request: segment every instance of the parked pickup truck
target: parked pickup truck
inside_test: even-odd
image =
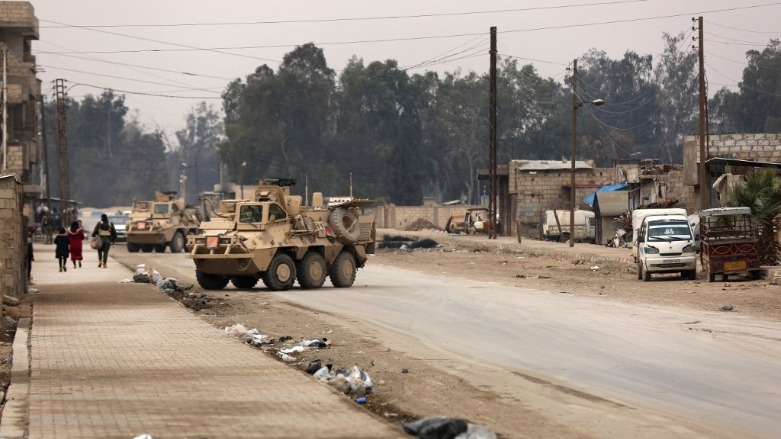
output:
[[[696,254],[694,237],[692,233],[685,208],[669,208],[667,209],[638,209],[632,212],[633,244],[633,255],[634,261],[637,265],[637,276],[644,281],[650,281],[652,273],[680,273],[682,277],[691,280],[696,279]]]
[[[701,238],[701,266],[709,282],[715,282],[715,274],[720,274],[725,282],[729,275],[742,274],[748,274],[755,279],[759,279],[761,274],[760,257],[757,230],[749,207],[727,207],[701,210],[699,226]]]
[[[570,229],[570,217],[571,215],[569,210],[546,210],[543,218],[542,227],[542,233],[544,240],[553,241],[565,242],[569,241]],[[574,241],[579,242],[586,241],[594,243],[596,238],[595,217],[594,212],[582,210],[575,210],[574,233]]]

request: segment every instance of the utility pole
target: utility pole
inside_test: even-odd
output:
[[[45,96],[41,94],[41,136],[43,148],[43,154],[44,166],[43,166],[45,178],[45,198],[47,201],[47,208],[51,204],[50,197],[51,197],[50,190],[50,178],[48,158],[47,132],[46,121]]]
[[[708,156],[706,141],[706,130],[707,94],[705,80],[704,57],[704,42],[703,19],[701,15],[697,20],[698,24],[698,38],[699,48],[698,52],[699,60],[699,170],[700,210],[706,209],[710,207],[710,195],[711,191],[710,184],[710,180],[706,163]]]
[[[70,199],[69,176],[68,146],[67,141],[67,111],[66,92],[64,83],[65,79],[55,79],[55,92],[58,116],[57,122],[58,134],[57,140],[58,150],[59,193],[60,197],[60,214],[63,224],[68,224],[70,220],[67,204]]]
[[[578,78],[577,63],[577,59],[573,59],[572,91],[572,121],[571,144],[571,173],[570,208],[569,246],[574,248],[575,228],[576,184],[576,145],[577,137],[576,130],[577,122],[576,111],[580,102],[577,96],[577,82]]]
[[[497,56],[497,44],[496,27],[490,27],[490,101],[489,124],[489,212],[490,222],[488,239],[497,239],[496,226],[497,222],[496,199],[496,181],[497,177],[496,172],[497,167],[496,158],[496,134],[497,112],[497,74],[496,70]]]

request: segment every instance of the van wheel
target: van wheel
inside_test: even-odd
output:
[[[708,282],[712,282],[711,283],[715,281],[715,274],[710,272],[711,271],[706,271],[708,280]]]
[[[761,271],[757,270],[750,272],[751,277],[753,280],[757,280],[761,279]]]
[[[264,283],[271,291],[281,291],[290,289],[293,285],[296,277],[296,272],[293,260],[289,255],[282,253],[277,253],[274,257],[264,273],[262,277]]]
[[[646,282],[650,281],[651,279],[651,273],[646,270],[648,269],[643,268],[642,271],[642,280]]]
[[[344,251],[338,255],[334,261],[329,272],[331,281],[334,287],[339,288],[347,288],[353,285],[357,271],[355,261],[351,253]]]
[[[638,280],[642,280],[643,279],[643,275],[642,264],[638,262],[637,267],[637,278]]]
[[[325,258],[320,253],[314,252],[309,252],[296,264],[298,283],[302,289],[313,289],[322,287],[324,283],[327,273]]]

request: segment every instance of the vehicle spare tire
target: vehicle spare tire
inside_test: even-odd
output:
[[[337,207],[330,213],[328,220],[329,226],[336,236],[338,241],[344,244],[352,244],[358,241],[360,234],[360,225],[357,214],[353,211],[349,209],[341,207]]]

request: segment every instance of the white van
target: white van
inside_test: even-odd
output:
[[[633,255],[637,268],[638,279],[650,281],[652,273],[680,273],[682,277],[691,280],[696,279],[696,256],[695,241],[687,216],[686,210],[681,208],[671,208],[667,209],[638,209],[632,212],[633,244]]]
[[[542,234],[544,240],[564,242],[569,241],[570,229],[570,210],[546,210],[543,218],[542,227]],[[585,241],[594,243],[596,238],[595,217],[594,212],[582,210],[576,210],[575,215],[574,240],[578,242]]]

